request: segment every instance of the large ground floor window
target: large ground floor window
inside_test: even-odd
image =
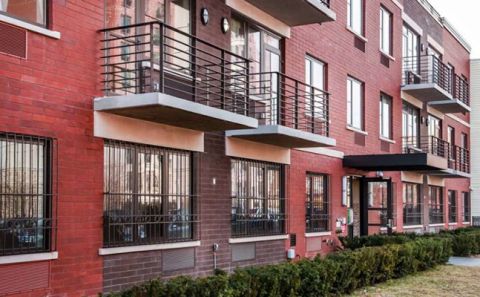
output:
[[[231,159],[231,166],[232,229],[232,237],[262,236],[283,234],[285,222],[285,208],[283,172],[283,166],[278,164],[248,160],[240,159]]]
[[[448,193],[448,211],[449,223],[456,223],[457,221],[457,192],[452,190],[449,190]]]
[[[442,187],[434,186],[429,186],[429,195],[430,199],[429,208],[429,218],[430,224],[439,224],[444,222],[444,212],[443,207],[444,209],[443,198],[443,189]]]
[[[195,232],[194,228],[197,220],[196,211],[196,200],[193,192],[192,153],[188,152],[151,146],[114,141],[106,141],[104,151],[104,247],[152,244],[193,240]]]
[[[471,220],[471,205],[470,192],[464,192],[462,193],[463,199],[463,222],[470,222]]]
[[[403,224],[408,226],[409,225],[421,225],[423,222],[423,205],[421,197],[420,186],[419,184],[409,183],[403,183]]]
[[[328,178],[326,175],[318,174],[307,174],[306,181],[306,232],[321,232],[329,230],[329,218],[330,220],[329,211],[328,184]]]
[[[52,177],[56,168],[54,154],[54,140],[46,138],[7,133],[0,133],[0,256],[18,254],[34,253],[50,251],[54,248],[53,233],[55,226],[54,214],[56,185]]]

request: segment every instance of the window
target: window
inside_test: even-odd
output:
[[[153,244],[169,242],[188,241],[194,239],[194,227],[197,219],[196,214],[196,202],[192,184],[192,154],[188,152],[108,140],[105,144],[104,151],[104,247]]]
[[[468,192],[464,192],[462,193],[463,201],[463,222],[470,222],[471,220],[471,206],[470,193]]]
[[[350,29],[356,33],[363,36],[364,34],[364,27],[363,29],[364,23],[363,19],[364,15],[364,7],[363,0],[348,0],[347,5],[348,9],[347,14],[347,24]]]
[[[468,149],[468,134],[462,132],[461,135],[461,141],[460,146],[465,149]]]
[[[381,94],[380,99],[380,136],[387,139],[392,139],[392,99],[389,95]]]
[[[411,183],[403,183],[403,221],[404,225],[422,225],[423,219],[423,206],[421,196],[420,185]]]
[[[429,186],[429,194],[430,198],[429,211],[429,218],[430,224],[439,224],[444,222],[443,213],[444,213],[443,208],[443,188],[436,186]]]
[[[363,131],[363,83],[350,77],[347,80],[347,124],[352,127]]]
[[[418,57],[420,52],[419,47],[419,39],[420,39],[419,35],[408,26],[404,24],[403,29],[403,40],[402,38],[403,47],[402,52],[403,58],[412,57]],[[408,69],[417,73],[418,73],[417,68],[418,67],[413,67],[412,69]],[[418,66],[418,62],[416,64],[411,66]]]
[[[411,150],[409,149],[414,149],[419,147],[419,109],[408,103],[404,102],[403,101],[402,120],[402,129],[403,143],[404,149]]]
[[[314,174],[307,174],[306,181],[306,232],[322,232],[330,230],[329,222],[330,218],[329,213],[328,182],[328,178],[326,175]]]
[[[306,88],[305,93],[310,95],[305,105],[305,110],[306,114],[311,116],[314,118],[327,119],[327,107],[325,104],[324,96],[326,96],[324,92],[325,88],[325,73],[326,67],[324,63],[317,60],[313,58],[307,56],[305,60],[305,82],[308,86]],[[312,110],[312,106],[314,107]]]
[[[449,219],[449,223],[456,223],[457,221],[457,192],[452,190],[449,190],[448,193],[448,205]]]
[[[263,28],[245,20],[241,17],[233,16],[231,20],[231,36],[230,45],[232,52],[250,60],[249,66],[250,80],[250,95],[253,100],[252,105],[256,117],[261,119],[261,124],[278,124],[280,118],[278,105],[279,83],[283,83],[278,76],[281,71],[281,61],[282,53],[280,45],[281,38]]]
[[[451,160],[455,160],[455,130],[453,127],[449,126],[448,125],[447,132],[447,141],[449,144],[449,157]]]
[[[403,61],[403,69],[404,75],[407,75],[407,72],[412,72],[418,75],[420,74],[419,63],[419,55],[420,51],[419,42],[420,38],[419,35],[408,26],[404,24],[403,28],[402,45],[403,43],[402,51]]]
[[[56,196],[56,185],[53,178],[56,161],[54,157],[54,140],[47,138],[6,133],[0,133],[0,256],[31,253],[46,252],[54,250],[53,232],[55,228],[54,207]]]
[[[282,165],[271,163],[239,159],[231,159],[231,166],[232,228],[232,237],[262,236],[284,234],[285,213]]]
[[[380,50],[385,53],[391,55],[392,53],[392,14],[387,10],[383,7],[381,7],[380,10]]]
[[[434,116],[430,115],[428,115],[428,135],[439,139],[442,139],[442,121],[438,118]]]
[[[45,27],[47,26],[47,0],[0,0],[0,13],[5,14],[18,19],[38,25]]]

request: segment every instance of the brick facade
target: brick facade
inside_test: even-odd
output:
[[[206,132],[204,136],[204,152],[194,153],[196,186],[200,220],[198,232],[200,246],[177,250],[193,256],[193,268],[166,269],[165,255],[175,257],[175,250],[156,250],[99,256],[99,249],[103,247],[103,139],[94,136],[93,99],[103,95],[100,82],[100,29],[104,27],[104,1],[52,1],[49,29],[61,32],[61,39],[56,39],[29,31],[27,60],[0,54],[0,131],[51,137],[58,140],[58,227],[56,248],[58,259],[47,261],[0,265],[0,295],[25,296],[95,296],[101,292],[118,291],[154,278],[168,278],[178,275],[204,276],[212,273],[214,266],[213,244],[220,245],[216,255],[216,267],[229,272],[239,267],[285,262],[291,241],[280,239],[249,243],[255,257],[240,261],[233,261],[231,237],[231,157],[226,155],[225,132]],[[388,0],[365,0],[365,41],[346,28],[347,1],[333,0],[330,7],[336,14],[336,22],[291,27],[291,36],[282,40],[283,55],[281,69],[285,74],[301,81],[305,80],[305,59],[307,55],[327,64],[326,88],[330,95],[330,137],[337,141],[333,151],[290,149],[290,165],[286,166],[286,234],[296,234],[295,258],[309,257],[334,251],[338,247],[337,220],[347,217],[347,207],[342,204],[342,178],[349,175],[372,177],[378,174],[343,167],[342,155],[397,154],[402,153],[402,14],[408,14],[424,31],[421,42],[427,48],[429,35],[444,48],[443,62],[454,65],[456,73],[469,77],[469,53],[459,41],[415,0],[394,1]],[[192,35],[223,48],[230,49],[230,32],[223,34],[220,27],[222,16],[230,19],[234,11],[221,0],[192,0]],[[309,236],[306,232],[305,186],[307,173],[327,174],[328,179],[329,219],[330,233]],[[347,128],[346,81],[349,75],[364,83],[364,134]],[[381,5],[393,14],[393,30],[392,59],[379,51],[379,9]],[[439,228],[449,228],[447,194],[449,189],[457,191],[458,227],[463,226],[461,192],[470,192],[470,179],[444,179],[445,223]],[[385,178],[392,178],[396,232],[408,231],[403,228],[403,185],[401,171],[383,172]],[[381,92],[392,97],[392,141],[381,140],[379,128],[379,101]],[[447,126],[455,127],[456,143],[460,143],[461,132],[470,134],[467,114],[443,115],[443,138],[447,139]],[[5,276],[8,271],[22,276],[27,270],[33,272],[28,283],[11,283]],[[428,178],[425,174],[422,185],[422,196],[424,200],[424,216],[428,220]],[[207,26],[202,24],[199,17],[202,8],[208,8],[209,22]],[[423,118],[428,117],[428,109],[425,103],[420,113]],[[419,132],[426,134],[429,129],[423,121]],[[369,232],[380,232],[379,228],[371,228]],[[426,231],[428,221],[419,231]],[[346,228],[341,235],[347,235]]]

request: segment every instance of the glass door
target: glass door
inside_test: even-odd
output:
[[[393,225],[393,196],[391,179],[375,178],[363,178],[362,181],[361,203],[360,216],[360,227],[362,236],[378,233],[380,233],[381,228],[386,228],[389,235],[392,231]]]

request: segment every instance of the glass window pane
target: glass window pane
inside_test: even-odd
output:
[[[42,25],[46,27],[46,0],[0,0],[0,12],[3,12],[9,15],[20,19],[25,21]]]

